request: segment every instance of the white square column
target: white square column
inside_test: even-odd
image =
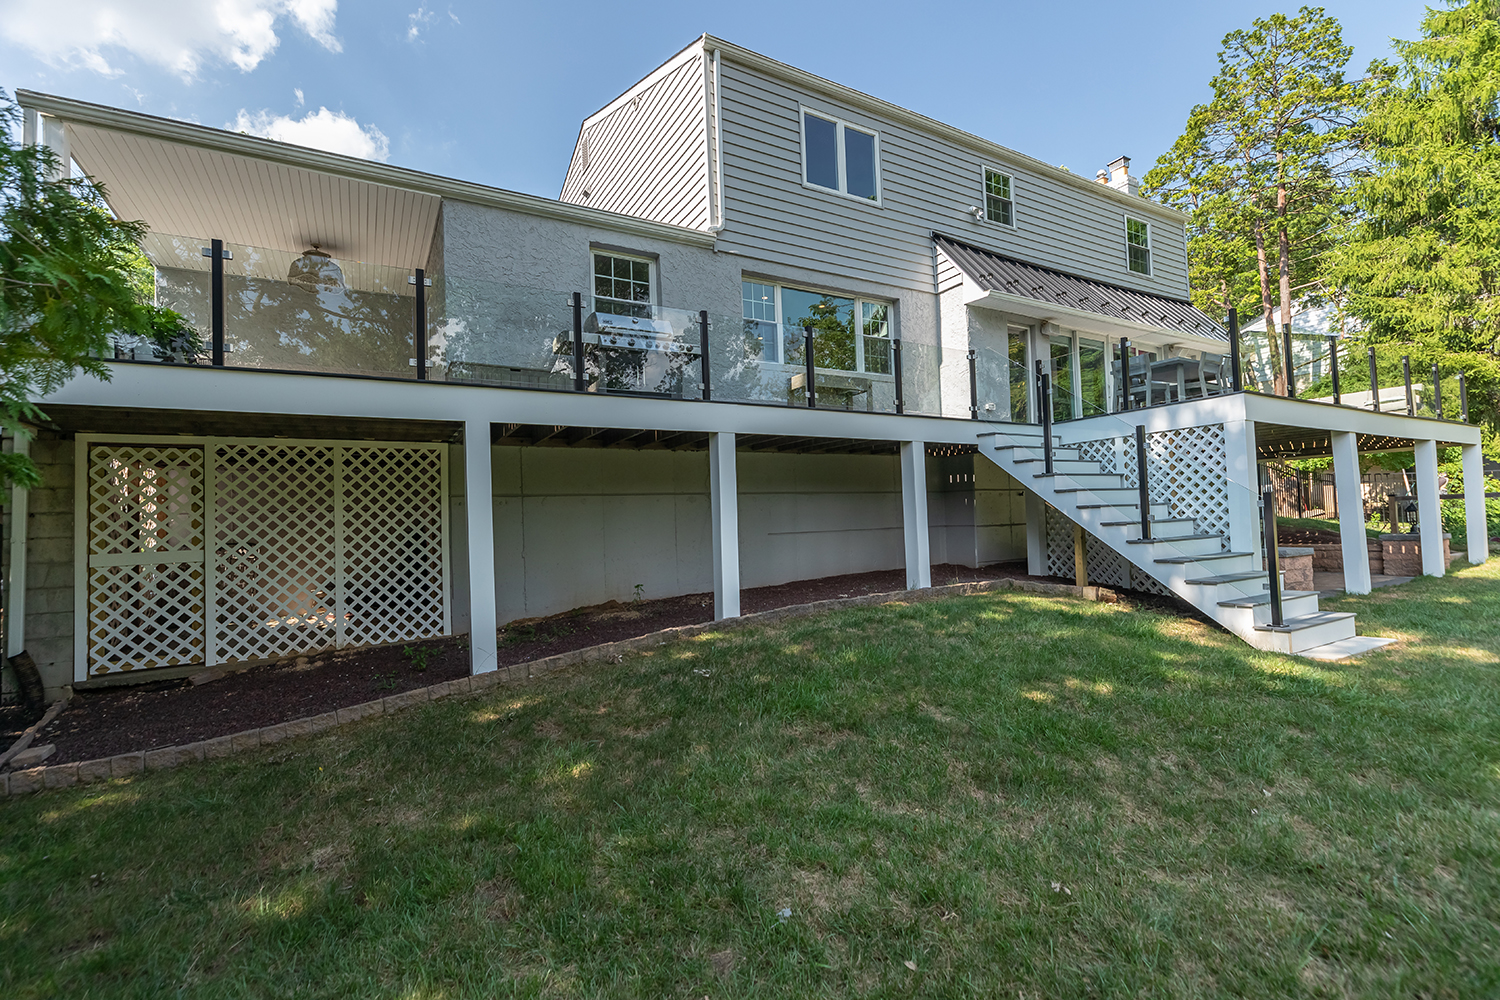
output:
[[[1371,590],[1371,576],[1368,547],[1363,518],[1363,503],[1356,435],[1352,432],[1333,432],[1332,444],[1345,584],[1345,592],[1353,594],[1368,594]]]
[[[494,541],[494,515],[490,429],[489,420],[471,420],[465,422],[464,441],[465,473],[465,506],[467,517],[471,673],[476,675],[497,669],[497,625]]]
[[[27,586],[26,575],[28,552],[29,489],[17,486],[12,488],[9,509],[11,528],[8,558],[9,577],[5,582],[6,604],[6,658],[13,657],[25,649],[26,592]],[[11,439],[12,453],[24,456],[29,454],[30,437],[24,430],[13,430]]]
[[[1034,492],[1027,490],[1025,494],[1027,573],[1032,576],[1047,576],[1045,502]]]
[[[1435,440],[1417,440],[1414,445],[1416,486],[1419,523],[1419,540],[1423,575],[1440,577],[1445,575],[1446,567],[1443,553],[1441,511],[1438,494],[1437,444]]]
[[[1486,516],[1485,485],[1482,450],[1479,444],[1461,446],[1467,541],[1467,557],[1470,564],[1477,565],[1486,561],[1489,555],[1488,548],[1489,539]]]
[[[930,545],[927,500],[927,488],[925,454],[925,442],[912,441],[900,443],[900,462],[902,489],[907,589],[923,589],[931,587]]]
[[[714,605],[714,619],[719,620],[740,617],[740,572],[738,526],[737,467],[734,433],[709,434],[709,459]]]
[[[1259,554],[1263,548],[1260,519],[1261,494],[1259,481],[1255,423],[1250,420],[1231,420],[1224,423],[1226,442],[1226,476],[1228,491],[1230,550]]]

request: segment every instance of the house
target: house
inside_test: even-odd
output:
[[[1438,444],[1479,462],[1479,430],[1466,424],[1265,396],[1236,389],[1222,327],[1189,304],[1183,216],[1140,197],[1124,156],[1089,180],[708,35],[701,37],[583,123],[559,199],[548,199],[23,90],[27,135],[105,184],[114,211],[147,222],[158,302],[187,316],[202,344],[116,341],[109,382],[79,378],[41,402],[50,419],[29,445],[44,482],[17,495],[6,547],[8,651],[30,650],[50,687],[103,684],[337,648],[469,633],[473,671],[494,669],[498,624],[607,600],[713,591],[716,617],[737,616],[740,588],[904,566],[910,587],[928,587],[934,560],[975,566],[1024,557],[1033,573],[1073,577],[1078,556],[1094,582],[1177,593],[1256,646],[1337,656],[1366,647],[1349,616],[1318,613],[1316,594],[1285,592],[1276,626],[1260,561],[1259,460],[1331,453],[1356,492],[1358,451],[1414,448],[1421,504],[1435,504]],[[1346,544],[1350,589],[1368,589],[1363,536]],[[1484,557],[1482,499],[1467,542],[1471,560]],[[1423,520],[1423,551],[1431,551],[1435,519]]]

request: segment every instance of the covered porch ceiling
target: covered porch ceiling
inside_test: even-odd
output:
[[[212,239],[296,255],[316,244],[335,258],[407,271],[426,266],[441,204],[437,195],[320,171],[293,164],[77,122],[66,122],[70,156],[84,172],[103,185],[110,208],[121,218],[146,222],[155,241],[177,237],[206,245]],[[171,255],[172,266],[184,266],[190,258]]]
[[[101,406],[47,403],[44,408],[48,419],[43,427],[64,433],[125,434],[239,438],[244,437],[355,441],[458,442],[462,440],[463,423],[442,420],[382,419],[348,416],[320,416],[280,413],[239,413],[139,407]]]
[[[1260,423],[1256,424],[1256,447],[1259,458],[1270,460],[1297,459],[1330,457],[1332,453],[1332,437],[1330,431],[1316,428]],[[1356,433],[1357,448],[1361,454],[1379,452],[1412,450],[1416,439],[1376,433]]]

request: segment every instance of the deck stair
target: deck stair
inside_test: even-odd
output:
[[[1168,503],[1150,503],[1151,539],[1142,538],[1139,489],[1123,475],[1105,470],[1100,462],[1085,458],[1078,446],[1064,447],[1054,435],[1053,472],[1046,473],[1042,434],[1040,427],[1016,424],[1000,431],[986,430],[978,434],[979,451],[1072,522],[1079,525],[1165,589],[1182,598],[1256,648],[1320,659],[1343,659],[1386,644],[1394,640],[1357,636],[1353,614],[1320,611],[1317,592],[1282,590],[1283,626],[1272,626],[1268,576],[1259,551],[1231,551],[1222,532],[1199,530],[1196,518],[1173,516]]]

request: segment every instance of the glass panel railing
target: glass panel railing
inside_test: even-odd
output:
[[[206,364],[211,325],[209,259],[203,256],[203,249],[211,244],[206,238],[153,233],[143,241],[142,250],[152,269],[151,299],[153,304],[176,313],[182,318],[178,329],[160,329],[151,337],[122,333],[110,336],[112,359],[187,364]]]
[[[233,256],[224,262],[225,308],[225,366],[230,367],[293,370],[415,378],[417,371],[413,345],[415,287],[409,270],[337,257],[314,247],[302,253],[240,244],[225,244]]]
[[[713,399],[720,400],[796,406],[808,405],[806,331],[801,328],[730,316],[713,316],[710,320],[710,356]],[[813,396],[818,408],[835,408],[866,412],[896,413],[895,346],[886,335],[861,335],[858,341],[844,329],[831,326],[813,329]],[[884,330],[871,323],[866,328]]]

